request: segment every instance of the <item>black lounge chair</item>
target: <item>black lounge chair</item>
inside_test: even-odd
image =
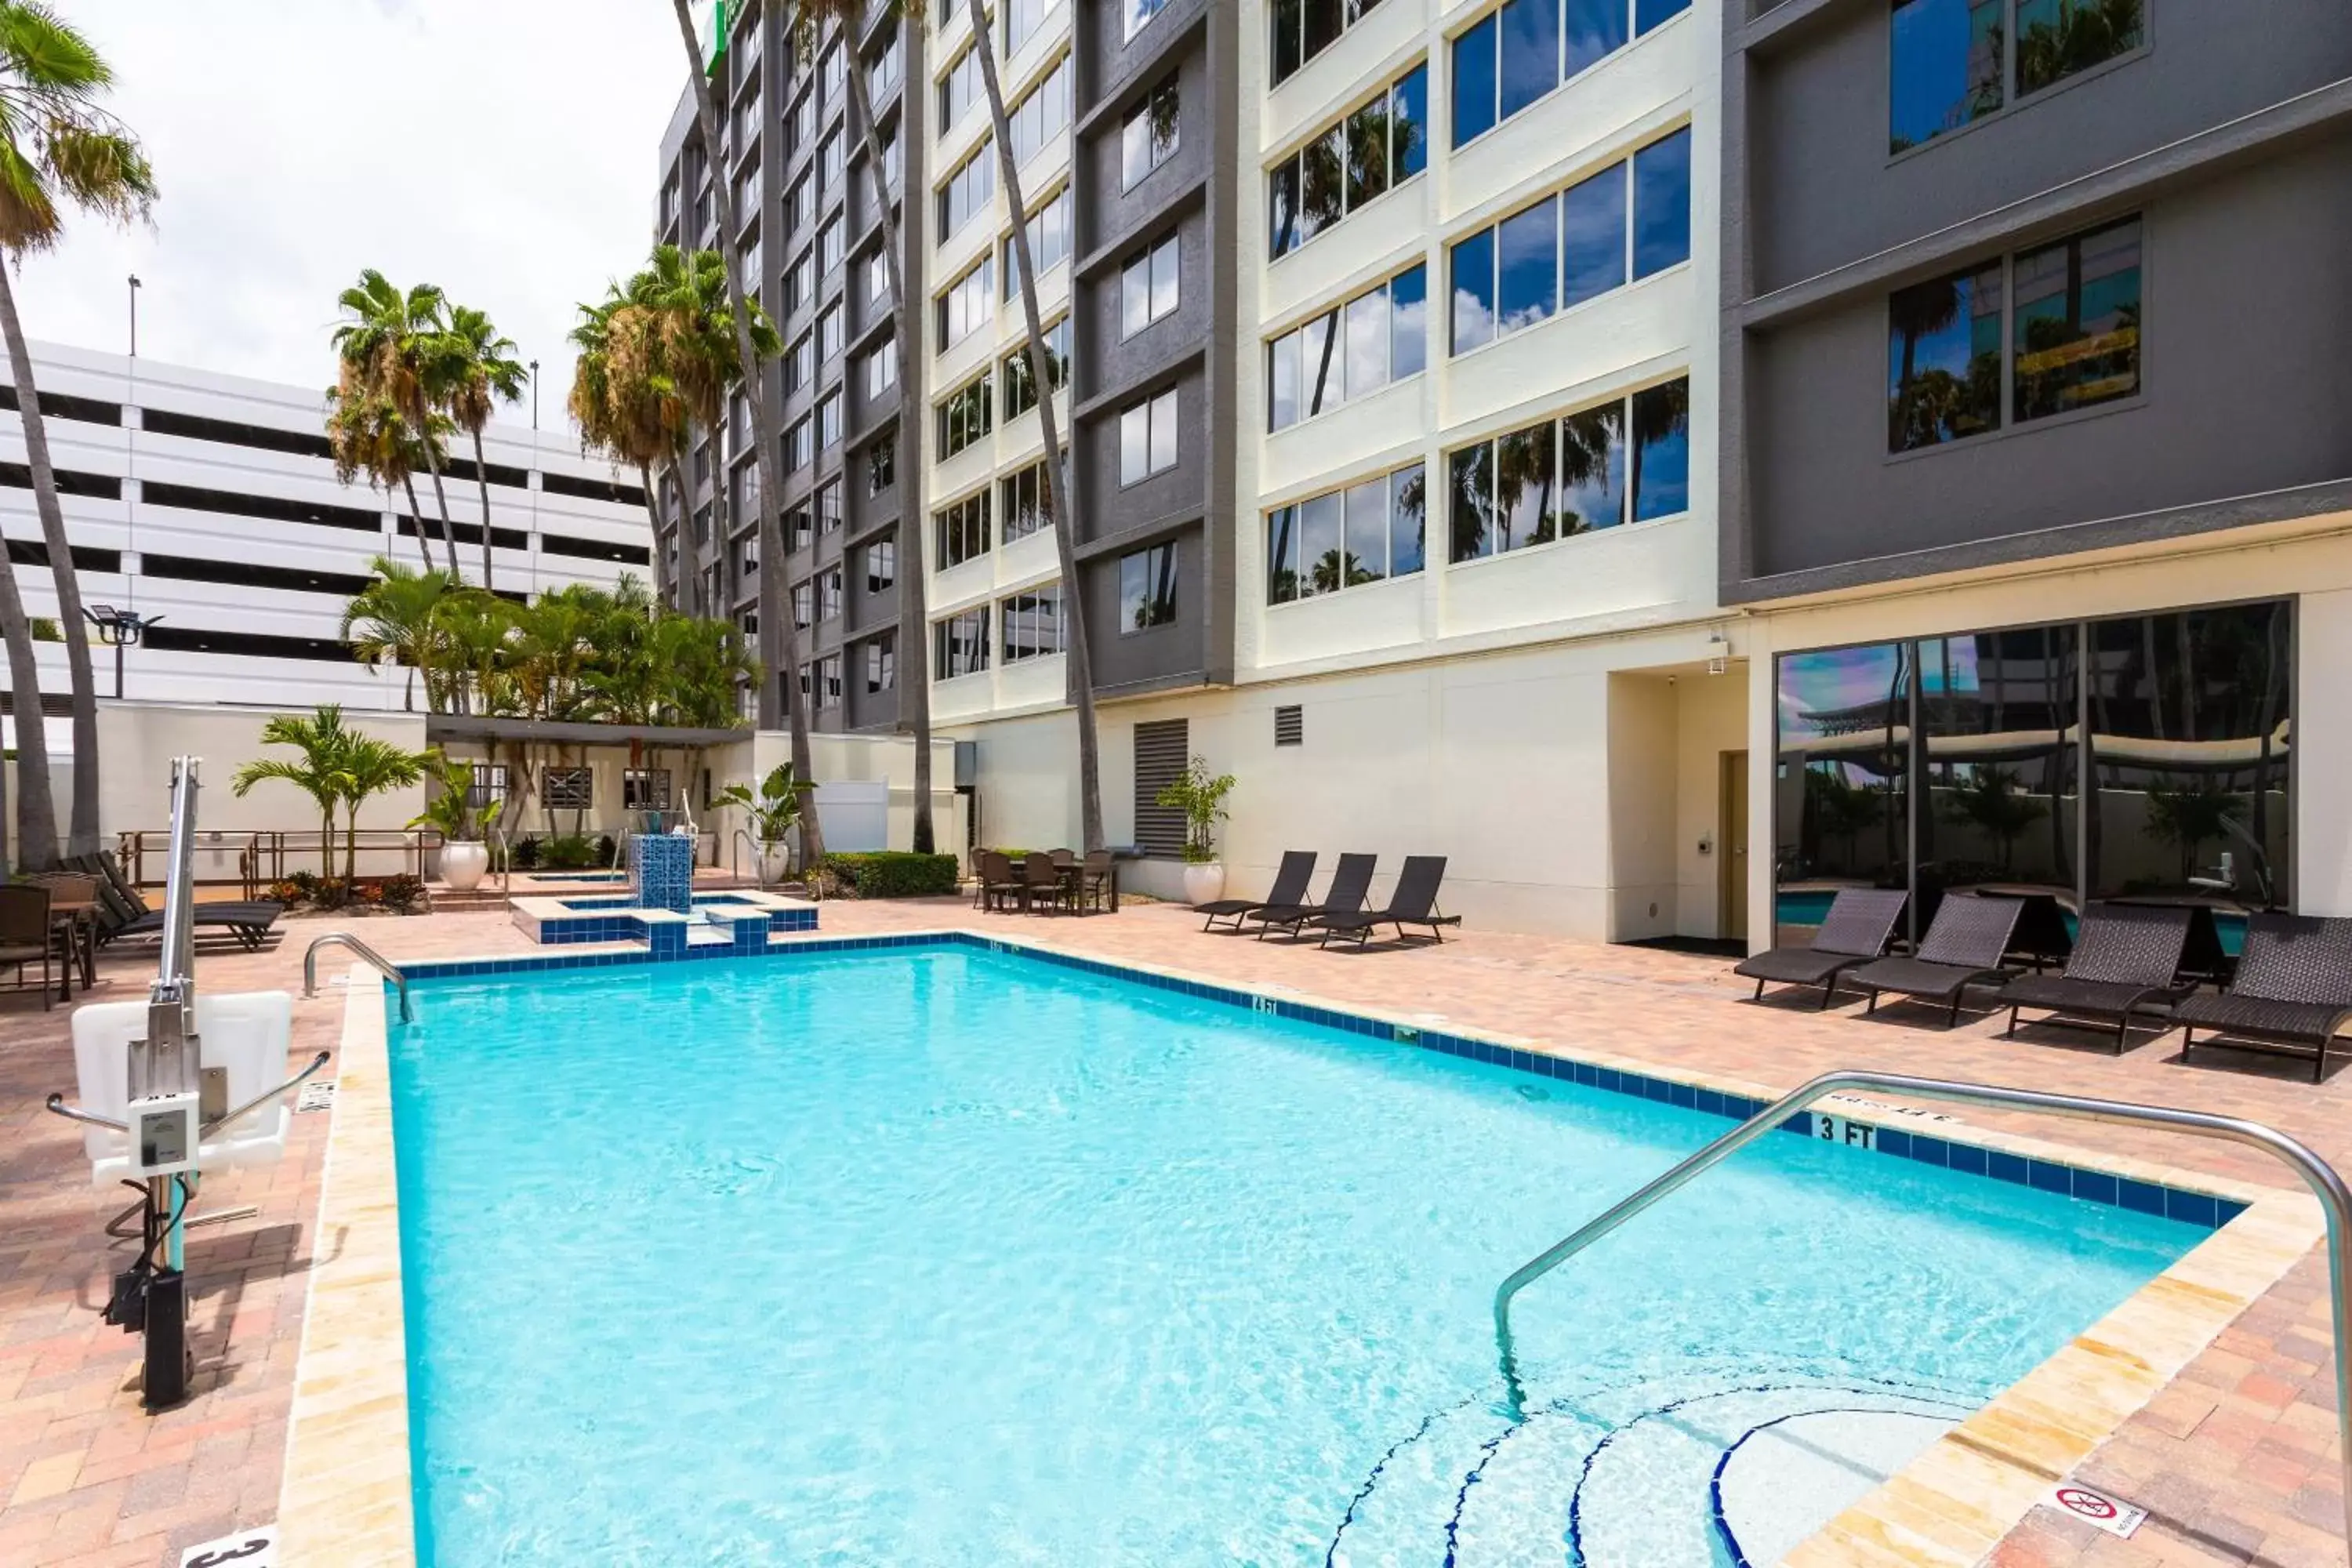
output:
[[[1316,851],[1285,851],[1272,886],[1265,900],[1237,899],[1218,900],[1196,907],[1195,911],[1204,914],[1203,932],[1213,930],[1219,920],[1230,921],[1229,930],[1239,931],[1244,916],[1272,906],[1298,906],[1305,900],[1318,857]]]
[[[1332,935],[1354,936],[1361,947],[1381,924],[1394,924],[1399,942],[1411,940],[1405,928],[1409,925],[1428,927],[1430,941],[1443,943],[1442,927],[1460,924],[1461,917],[1436,913],[1436,899],[1448,859],[1442,856],[1411,856],[1406,858],[1396,889],[1386,909],[1375,911],[1333,912],[1317,916],[1311,923],[1323,927],[1322,946],[1328,946]]]
[[[1279,927],[1294,937],[1300,935],[1307,922],[1320,916],[1354,914],[1361,910],[1378,862],[1375,854],[1341,854],[1324,900],[1319,903],[1265,904],[1243,917],[1259,921],[1258,939],[1263,940],[1267,931]]]
[[[2095,902],[2084,910],[2062,973],[2035,973],[2014,978],[2001,989],[2000,1000],[2010,1005],[2010,1022],[2004,1034],[2014,1034],[2022,1005],[2047,1010],[2046,1023],[2073,1023],[2084,1018],[2113,1022],[2115,1053],[2126,1050],[2132,1016],[2144,1008],[2176,1003],[2195,988],[2179,977],[2195,911],[2187,906]]]
[[[1948,1008],[1947,1027],[1956,1025],[1963,994],[1969,984],[2001,982],[2010,976],[2000,963],[2023,906],[2019,900],[1977,895],[1949,895],[1943,900],[1934,921],[1914,955],[1882,957],[1851,971],[1848,979],[1869,993],[1868,1012],[1874,1012],[1881,992],[1944,1002]]]
[[[2199,1027],[2222,1037],[2311,1048],[2314,1054],[2313,1082],[2323,1079],[2329,1044],[2352,1018],[2352,920],[2263,913],[2249,916],[2246,939],[2232,983],[2225,993],[2192,994],[2174,1007],[2174,1019],[2184,1026],[2183,1054],[2186,1058]]]
[[[99,878],[101,910],[100,941],[110,942],[127,937],[162,935],[164,912],[149,907],[110,855],[100,853],[76,858],[68,864]],[[192,905],[194,929],[225,930],[247,949],[258,949],[284,911],[284,904],[269,900],[199,902]]]
[[[1821,1008],[1829,1006],[1843,972],[1884,955],[1908,897],[1903,889],[1839,889],[1811,945],[1779,947],[1753,955],[1735,966],[1733,973],[1757,980],[1753,1000],[1760,1000],[1767,983],[1822,987]]]

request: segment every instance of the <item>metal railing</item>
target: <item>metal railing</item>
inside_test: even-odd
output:
[[[322,947],[340,946],[347,949],[394,983],[398,994],[400,1018],[404,1023],[413,1021],[409,981],[401,971],[357,937],[346,932],[323,933],[310,942],[304,954],[303,973],[305,998],[317,995],[317,954]]]
[[[1864,1090],[1993,1109],[2147,1126],[2242,1144],[2268,1153],[2294,1171],[2316,1196],[2326,1215],[2333,1319],[2340,1458],[2345,1484],[2347,1543],[2352,1543],[2352,1365],[2347,1363],[2347,1295],[2352,1295],[2352,1191],[2331,1165],[2294,1138],[2261,1123],[2197,1111],[1956,1081],[1842,1069],[1817,1077],[1674,1166],[1517,1269],[1497,1288],[1493,1307],[1499,1360],[1512,1420],[1525,1421],[1524,1401],[1509,1315],[1512,1300],[1522,1289],[1737,1152],[1828,1096],[1848,1090]]]
[[[322,837],[339,866],[345,846],[345,834],[324,835],[319,830],[211,830],[203,833],[196,850],[215,858],[215,872],[204,879],[214,886],[230,879],[231,868],[221,858],[234,858],[233,875],[248,897],[256,897],[262,886],[286,879],[290,869],[314,869],[322,860]],[[437,829],[361,829],[354,846],[359,859],[397,854],[405,871],[422,878],[444,841]],[[125,877],[135,885],[152,885],[145,863],[150,855],[164,851],[170,841],[169,829],[133,829],[118,834],[117,857]]]

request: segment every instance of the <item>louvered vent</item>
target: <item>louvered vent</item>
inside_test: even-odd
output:
[[[1188,721],[1178,720],[1138,724],[1134,728],[1135,839],[1148,857],[1180,858],[1185,843],[1185,820],[1181,811],[1156,804],[1160,792],[1183,773],[1188,761]]]
[[[1275,745],[1279,746],[1296,746],[1303,744],[1303,710],[1300,705],[1277,706],[1274,711]]]

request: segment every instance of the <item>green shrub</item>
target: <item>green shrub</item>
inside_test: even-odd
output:
[[[569,835],[549,838],[540,846],[538,864],[551,870],[583,869],[599,865],[595,843],[584,835]]]
[[[829,854],[823,865],[838,881],[845,896],[866,899],[912,898],[952,895],[958,891],[960,869],[956,856],[940,854],[928,855],[901,851]]]
[[[527,837],[513,843],[509,851],[512,868],[530,869],[539,865],[542,845],[538,837]]]

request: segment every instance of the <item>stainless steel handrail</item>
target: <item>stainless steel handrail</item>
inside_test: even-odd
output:
[[[2352,1543],[2352,1363],[2347,1361],[2347,1296],[2352,1296],[2352,1191],[2332,1166],[2297,1140],[2263,1124],[2198,1111],[1956,1081],[1842,1069],[1817,1077],[1685,1159],[1517,1269],[1499,1286],[1493,1302],[1497,1350],[1512,1420],[1525,1420],[1524,1399],[1509,1319],[1511,1301],[1521,1289],[1737,1152],[1829,1095],[1847,1090],[1866,1090],[1992,1109],[2032,1111],[2074,1119],[2126,1122],[2241,1143],[2267,1152],[2292,1169],[2312,1191],[2326,1213],[2336,1362],[2340,1462],[2344,1472],[2347,1543]]]
[[[512,845],[504,829],[492,825],[488,830],[490,840],[498,848],[502,903],[511,910],[511,876]]]
[[[735,839],[739,839],[751,847],[752,867],[755,883],[763,891],[769,886],[764,874],[764,858],[761,853],[757,840],[746,826],[737,826],[729,845],[731,857]]]
[[[398,994],[401,1022],[413,1021],[409,981],[400,970],[355,936],[339,931],[323,934],[313,940],[305,952],[303,968],[305,998],[317,994],[316,963],[318,952],[326,946],[342,946],[394,981]]]

